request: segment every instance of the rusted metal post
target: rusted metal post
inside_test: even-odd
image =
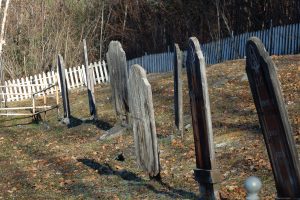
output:
[[[291,127],[288,118],[288,116],[280,89],[280,84],[276,74],[275,65],[271,59],[262,42],[257,37],[251,37],[246,44],[246,69],[250,86],[260,123],[272,168],[277,191],[277,200],[284,199],[300,199],[300,167],[298,155],[295,145]]]
[[[214,200],[219,199],[218,187],[219,179],[219,172],[216,168],[215,154],[214,149],[212,128],[210,107],[207,82],[206,76],[205,61],[197,38],[191,37],[189,40],[189,45],[187,55],[187,71],[192,117],[195,148],[196,160],[196,169],[194,170],[195,178],[198,181],[200,189],[200,199],[205,200]]]

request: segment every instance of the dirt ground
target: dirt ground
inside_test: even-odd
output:
[[[184,137],[182,140],[174,127],[173,80],[171,73],[161,74],[149,74],[149,80],[152,86],[155,115],[160,154],[162,183],[149,179],[148,175],[138,168],[136,163],[132,132],[129,130],[117,137],[100,140],[101,136],[116,125],[117,121],[113,111],[110,96],[110,89],[108,85],[96,87],[96,98],[99,121],[94,123],[89,119],[88,102],[86,89],[70,93],[70,98],[73,126],[69,128],[59,122],[56,110],[48,112],[46,121],[38,123],[31,123],[31,119],[22,119],[6,117],[0,117],[0,199],[196,199],[199,193],[197,184],[193,177],[193,171],[195,164],[193,136],[186,76],[184,71]],[[222,175],[222,181],[220,185],[220,193],[223,200],[245,199],[245,191],[242,183],[250,176],[255,175],[262,179],[263,185],[260,195],[262,199],[274,199],[276,192],[270,164],[267,155],[256,112],[247,80],[244,80],[245,70],[245,60],[235,60],[207,67],[215,147],[217,163]],[[278,68],[278,74],[298,150],[300,153],[300,80],[299,76],[300,68],[300,55],[272,56]],[[13,103],[9,106],[30,104],[26,101],[19,103]],[[121,153],[125,157],[124,162],[116,159]]]

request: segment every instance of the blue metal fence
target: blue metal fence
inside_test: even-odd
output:
[[[300,53],[300,24],[292,24],[290,25],[279,26],[264,30],[240,34],[233,37],[224,38],[218,41],[215,41],[201,45],[202,50],[206,60],[206,63],[210,64],[214,64],[229,60],[232,60],[245,57],[245,46],[246,42],[249,37],[255,36],[261,39],[265,46],[268,52],[272,55],[280,55],[293,54]],[[147,55],[127,61],[128,67],[134,64],[138,64],[142,66],[148,73],[158,73],[172,71],[173,69],[173,62],[174,56],[173,52],[168,52],[164,53]],[[187,52],[184,52],[184,59]]]

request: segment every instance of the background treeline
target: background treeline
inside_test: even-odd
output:
[[[166,0],[162,1],[150,0],[60,0],[11,0],[6,26],[6,44],[4,48],[3,62],[6,72],[6,78],[14,78],[52,69],[56,66],[56,57],[59,52],[64,56],[67,66],[74,66],[83,62],[82,49],[82,39],[87,38],[90,62],[105,58],[105,53],[110,40],[120,40],[129,58],[140,56],[146,53],[156,53],[165,51],[172,48],[174,42],[178,42],[182,48],[185,48],[187,37],[194,35],[203,43],[244,32],[265,29],[274,26],[300,22],[300,0]]]

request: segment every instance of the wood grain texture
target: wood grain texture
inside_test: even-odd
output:
[[[62,101],[63,101],[64,117],[63,121],[68,125],[70,124],[70,120],[71,114],[69,101],[68,92],[67,84],[66,80],[65,71],[65,67],[63,58],[59,53],[58,58],[58,68],[59,80],[61,89]]]
[[[128,76],[126,59],[126,55],[119,41],[111,41],[109,45],[107,55],[106,53],[108,69],[109,69],[110,82],[112,90],[112,97],[113,103],[117,116],[122,117],[126,116],[129,111],[128,102],[128,91],[127,86]]]
[[[149,173],[150,176],[153,177],[158,175],[160,171],[160,166],[159,162],[158,149],[155,121],[153,105],[152,98],[152,93],[151,86],[147,79],[145,70],[141,66],[137,65],[133,65],[130,69],[129,78],[129,102],[132,119],[132,123],[135,143],[136,154],[138,165],[144,170]]]
[[[93,118],[95,121],[97,118],[97,114],[95,97],[94,90],[94,83],[93,68],[93,64],[89,65],[88,58],[86,41],[85,39],[83,40],[84,52],[85,68],[86,72],[87,88],[89,104],[90,114]]]
[[[298,155],[295,144],[285,105],[281,92],[280,83],[277,77],[275,66],[263,44],[258,38],[253,37],[248,40],[246,47],[246,52],[247,56],[246,63],[246,69],[251,90],[258,115],[269,157],[272,166],[277,192],[277,199],[293,199],[300,198],[300,167]]]
[[[219,197],[216,183],[218,183],[219,173],[216,167],[214,147],[213,140],[213,135],[211,117],[210,105],[208,92],[208,88],[206,76],[205,60],[198,41],[194,36],[189,39],[189,45],[187,55],[187,64],[186,62],[187,70],[190,99],[192,117],[194,138],[196,159],[195,179],[199,182],[200,190],[201,194],[200,199],[219,199]]]
[[[183,138],[183,106],[182,87],[182,53],[178,45],[179,44],[175,44],[174,63],[174,104],[175,120],[175,124],[181,135]]]

